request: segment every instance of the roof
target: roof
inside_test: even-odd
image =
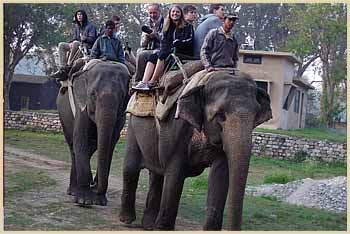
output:
[[[50,79],[46,76],[29,75],[23,74],[14,74],[12,80],[12,82],[23,83],[39,84],[43,84],[48,82]]]
[[[302,63],[302,62],[298,57],[291,53],[287,52],[277,52],[269,51],[251,50],[239,50],[239,53],[242,54],[251,54],[255,55],[270,56],[275,56],[284,57],[291,61],[291,62],[296,63]]]
[[[257,69],[253,70],[243,70],[245,71],[241,70],[241,71],[250,75],[254,80],[270,82],[273,82],[273,78],[265,71],[262,69]]]
[[[300,87],[302,87],[306,89],[315,89],[312,85],[305,80],[301,78],[293,78],[293,83],[299,86]]]

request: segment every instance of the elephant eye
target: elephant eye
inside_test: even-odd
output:
[[[226,121],[226,117],[224,112],[218,112],[218,114],[217,112],[215,116],[218,121],[222,122]]]

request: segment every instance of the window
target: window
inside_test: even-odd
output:
[[[294,104],[294,111],[295,113],[299,113],[300,99],[300,91],[296,91],[295,95]]]
[[[288,110],[292,102],[295,92],[295,87],[291,87],[288,94],[283,106],[284,111],[285,110]]]
[[[262,64],[262,56],[260,55],[245,54],[244,56],[243,54],[243,63],[256,64]]]
[[[255,81],[258,87],[264,90],[265,90],[266,93],[268,93],[268,82],[260,81]]]
[[[30,98],[28,97],[22,96],[21,99],[21,110],[24,109],[29,109]]]

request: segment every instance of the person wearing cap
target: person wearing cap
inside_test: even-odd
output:
[[[205,68],[209,72],[214,71],[218,68],[236,68],[237,66],[239,48],[238,43],[233,34],[232,35],[232,30],[236,21],[238,18],[237,14],[233,13],[235,14],[230,14],[224,17],[224,25],[216,29],[212,29],[207,35],[204,40],[203,46],[201,47],[200,56],[202,62]]]

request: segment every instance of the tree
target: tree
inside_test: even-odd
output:
[[[339,93],[340,89],[346,78],[346,8],[345,4],[295,4],[291,6],[291,16],[284,21],[291,32],[286,44],[286,48],[302,58],[303,64],[299,66],[298,72],[298,76],[301,77],[306,68],[314,62],[318,58],[320,59],[322,68],[322,88],[321,111],[321,116],[327,127],[334,127],[335,118],[341,109],[337,97],[342,94]]]
[[[242,43],[244,42],[246,37],[249,35],[254,39],[255,43],[255,50],[269,50],[273,49],[278,50],[283,43],[288,34],[288,30],[282,23],[283,19],[289,16],[288,5],[284,4],[240,4],[239,16],[239,20],[237,22],[236,32],[236,36],[239,42]]]
[[[57,43],[60,39],[62,24],[60,16],[64,14],[59,14],[63,8],[63,4],[4,4],[4,80],[5,102],[5,108],[9,110],[9,94],[11,86],[11,82],[15,68],[21,59],[31,50],[35,48],[45,47],[47,48],[53,43]],[[53,30],[48,33],[48,29]]]

